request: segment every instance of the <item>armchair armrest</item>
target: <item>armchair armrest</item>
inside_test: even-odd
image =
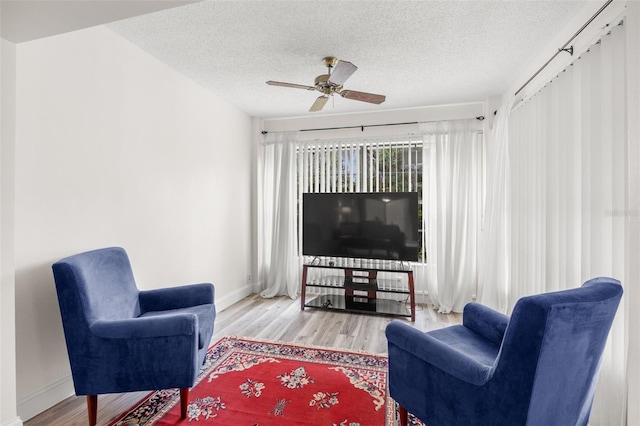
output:
[[[89,325],[90,336],[86,342],[79,343],[85,347],[77,350],[71,358],[72,370],[75,378],[82,378],[75,385],[77,394],[82,395],[136,391],[141,390],[192,387],[200,367],[198,355],[198,316],[193,313],[170,313],[158,316],[113,320],[99,320]]]
[[[162,311],[185,308],[205,304],[213,304],[215,291],[213,284],[209,283],[201,283],[181,286],[142,291],[139,294],[139,300],[142,313],[152,311]]]
[[[464,307],[463,316],[463,325],[497,345],[501,345],[507,325],[510,317],[478,303],[469,303]]]
[[[491,376],[493,369],[465,355],[426,333],[420,331],[398,320],[393,320],[388,325],[385,332],[389,345],[390,358],[393,346],[402,351],[407,352],[438,369],[462,381],[475,385],[482,385],[488,381]]]
[[[98,320],[91,324],[89,329],[95,336],[106,339],[135,339],[176,336],[192,336],[198,333],[198,319],[196,314],[190,313],[176,313],[159,316],[136,318],[117,320]]]

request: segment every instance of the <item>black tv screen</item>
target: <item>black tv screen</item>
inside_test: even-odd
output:
[[[311,256],[342,257],[368,259],[382,259],[406,261],[418,261],[419,247],[418,192],[381,192],[379,193],[304,193],[302,210],[303,218],[303,254]]]

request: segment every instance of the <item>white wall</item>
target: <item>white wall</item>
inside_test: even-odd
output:
[[[198,282],[214,282],[219,310],[250,293],[246,275],[250,273],[251,205],[251,118],[102,26],[17,45],[15,188],[15,231],[17,386],[18,413],[25,420],[73,393],[67,355],[50,264],[62,257],[85,250],[114,245],[127,248],[139,286],[144,289]]]
[[[0,149],[0,332],[0,425],[13,426],[19,426],[23,422],[17,417],[16,398],[15,288],[14,259],[13,251],[14,241],[14,159],[15,137],[15,70],[16,64],[15,51],[15,45],[2,39],[0,43],[1,72],[0,85],[1,100],[0,111],[1,122]]]

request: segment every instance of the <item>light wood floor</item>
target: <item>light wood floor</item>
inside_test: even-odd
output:
[[[279,341],[384,354],[387,350],[384,329],[392,319],[403,319],[398,317],[353,314],[308,308],[304,311],[300,311],[300,301],[283,297],[271,299],[263,299],[255,293],[219,313],[215,322],[215,331],[212,343],[225,336],[235,336],[256,338],[264,340]],[[67,399],[41,414],[25,422],[25,426],[87,426],[86,397],[74,397]],[[149,393],[147,391],[121,394],[99,395],[98,400],[98,425],[106,425],[115,418]],[[415,327],[423,331],[433,330],[461,322],[461,315],[452,313],[447,315],[439,314],[426,305],[417,305]]]

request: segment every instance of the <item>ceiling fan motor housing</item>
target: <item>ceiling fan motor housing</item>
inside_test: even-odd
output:
[[[335,85],[328,81],[331,75],[328,74],[324,74],[316,77],[314,85],[317,90],[328,95],[334,92],[339,92],[342,88],[342,86]]]

